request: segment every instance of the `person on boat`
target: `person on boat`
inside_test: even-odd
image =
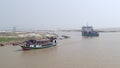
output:
[[[56,39],[55,42],[56,44]]]

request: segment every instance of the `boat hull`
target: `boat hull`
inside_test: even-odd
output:
[[[82,36],[87,36],[94,37],[95,36],[96,37],[100,35],[97,33],[93,33],[91,34],[87,33],[83,33]]]
[[[52,47],[57,45],[45,45],[47,46],[35,47],[31,47],[21,46],[22,49],[25,50],[38,49],[40,49]]]

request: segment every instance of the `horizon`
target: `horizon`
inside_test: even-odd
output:
[[[72,31],[77,30],[82,30],[82,28],[78,29],[19,29],[15,28],[17,29],[13,30],[13,28],[9,29],[5,29],[1,30],[0,31],[55,31],[68,30],[74,30]],[[104,31],[108,30],[109,32],[109,30],[114,31],[120,31],[120,27],[118,28],[95,28],[93,27],[94,30],[102,30],[102,31],[106,30]]]

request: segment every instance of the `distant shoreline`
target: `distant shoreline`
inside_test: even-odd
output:
[[[80,30],[60,30],[60,32],[83,32]],[[94,31],[101,32],[120,32],[120,31],[107,30],[96,30]]]
[[[17,33],[21,33],[26,32],[24,33],[29,32],[31,32],[29,33],[34,32],[32,33],[36,32],[34,33],[39,32],[37,33],[41,32],[39,33],[43,32],[41,33],[54,32],[82,32],[82,30],[33,30],[35,31],[0,31],[0,33],[11,33],[16,32]],[[96,30],[94,31],[101,32],[120,32],[120,30]]]

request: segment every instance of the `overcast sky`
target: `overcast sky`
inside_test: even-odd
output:
[[[120,0],[0,0],[0,29],[12,29],[12,27],[16,27],[19,29],[56,29],[81,29],[82,26],[87,24],[91,25],[95,28],[109,28],[120,27]]]

